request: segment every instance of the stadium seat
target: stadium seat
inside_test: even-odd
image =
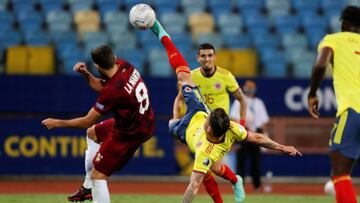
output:
[[[312,67],[315,61],[316,57],[316,53],[308,51],[303,52],[305,51],[300,52],[299,50],[293,57],[293,75],[296,77],[308,77],[311,75]]]
[[[347,3],[349,5],[360,6],[360,1],[358,0],[348,0]]]
[[[152,5],[154,5],[156,10],[156,14],[160,16],[163,14],[168,13],[175,13],[180,3],[180,0],[172,0],[170,4],[168,0],[154,0],[153,2],[152,0]]]
[[[193,38],[195,38],[201,33],[210,33],[214,31],[215,22],[214,21],[213,17],[208,13],[195,13],[189,16],[189,24],[190,28]]]
[[[68,3],[71,11],[73,13],[75,13],[82,10],[91,10],[93,6],[94,0],[67,0]]]
[[[315,12],[319,9],[320,4],[320,0],[292,0],[292,3],[291,1],[293,8],[294,8],[299,12],[306,10],[312,11]]]
[[[264,76],[271,77],[285,77],[287,74],[287,64],[285,58],[284,53],[280,51],[274,50],[275,51],[264,52],[260,55],[261,61],[263,65],[263,72]]]
[[[271,48],[276,49],[279,45],[279,39],[276,35],[270,34],[266,35],[258,34],[259,35],[254,35],[253,38],[255,47],[260,51],[263,49],[267,48]]]
[[[317,47],[319,43],[323,38],[326,34],[326,31],[321,28],[314,28],[306,30],[306,33],[308,36],[310,44],[310,47],[315,50],[316,50]]]
[[[332,16],[330,19],[330,27],[332,32],[334,33],[339,32],[341,31],[341,27],[340,16]]]
[[[51,11],[60,11],[64,8],[63,7],[62,1],[45,0],[39,0],[39,1],[43,15],[45,16]]]
[[[98,12],[93,10],[79,10],[81,11],[77,11],[74,15],[74,22],[77,28],[77,31],[81,33],[84,32],[94,32],[99,30],[100,28],[100,16]]]
[[[269,26],[269,21],[267,17],[259,13],[254,13],[256,14],[245,14],[243,15],[245,24],[248,30],[251,34],[263,34],[267,33]]]
[[[186,32],[182,33],[175,33],[170,35],[172,40],[176,46],[180,47],[183,46],[181,47],[186,47],[191,48],[192,46],[192,40],[190,34]]]
[[[205,11],[206,7],[206,1],[204,0],[195,0],[197,1],[191,0],[181,0],[181,5],[183,9],[186,16],[189,16],[194,13],[200,13]]]
[[[17,20],[19,24],[20,30],[24,32],[40,31],[42,28],[42,17],[39,13],[35,12],[22,12],[17,16]]]
[[[0,11],[4,11],[7,10],[8,6],[9,0],[0,0]]]
[[[71,29],[72,19],[72,17],[70,13],[65,11],[59,10],[51,10],[53,11],[49,11],[46,15],[46,21],[48,30],[52,32],[53,31],[67,31]]]
[[[51,41],[56,45],[62,44],[67,42],[72,44],[76,44],[78,40],[77,39],[77,33],[76,33],[73,31],[69,30],[69,31],[60,32],[54,31],[56,32],[52,32],[48,33],[50,34]]]
[[[34,12],[32,13],[36,12],[34,6],[33,2],[31,1],[20,1],[16,2],[12,2],[13,10],[13,11],[15,15],[16,16],[17,16],[23,12],[27,12],[29,13]]]
[[[166,51],[162,49],[152,49],[150,52],[148,60],[149,60],[150,66],[149,72],[151,76],[160,77],[168,77],[172,75],[173,75],[173,71],[170,66],[168,62]]]
[[[287,15],[281,15],[273,16],[271,19],[272,23],[276,29],[277,33],[281,35],[287,34],[290,33],[297,33],[299,28],[300,28],[300,21],[298,17],[299,16],[289,15],[285,14]]]
[[[225,47],[235,49],[239,49],[250,48],[252,45],[252,40],[250,36],[246,34],[223,34],[224,43]]]
[[[290,8],[291,7],[290,4],[289,0],[266,0],[265,2],[265,6],[267,10],[269,15],[271,16],[284,15],[289,14]]]
[[[330,17],[334,15],[340,15],[341,11],[344,7],[345,5],[345,1],[343,0],[321,0],[320,4],[323,11],[326,16]]]
[[[218,49],[222,47],[224,43],[223,40],[222,35],[221,35],[217,33],[203,33],[199,35],[195,42],[197,46],[198,45],[205,43],[209,43],[211,44],[216,48],[214,49]]]
[[[6,48],[10,46],[17,45],[21,43],[23,38],[22,39],[22,35],[18,32],[13,30],[10,30],[6,32],[0,32],[0,45],[1,47]]]
[[[260,10],[264,7],[264,0],[236,0],[237,5],[241,12],[245,12],[244,11],[253,9]]]
[[[287,76],[287,66],[285,62],[283,61],[271,61],[271,62],[264,64],[263,76],[268,77],[270,77],[283,78]]]
[[[101,32],[84,32],[82,36],[82,42],[87,43],[93,43],[108,44],[109,42],[109,38],[106,32],[99,31]]]
[[[39,31],[35,31],[31,32],[25,32],[24,35],[24,40],[25,44],[33,46],[45,46],[49,44],[50,42],[50,38],[47,32]]]
[[[187,20],[186,17],[179,13],[165,13],[161,15],[160,19],[163,25],[169,33],[181,33],[185,31],[186,27]]]
[[[59,72],[63,74],[72,75],[80,75],[73,71],[73,67],[76,63],[81,62],[85,62],[86,60],[86,58],[81,51],[82,50],[73,50],[71,55],[67,56],[62,62],[62,68],[59,69]]]
[[[104,13],[103,20],[105,24],[113,23],[117,23],[126,24],[129,22],[128,18],[128,14],[124,12],[118,11],[112,11]]]
[[[294,33],[290,33],[282,36],[281,42],[282,46],[284,49],[295,48],[301,49],[303,50],[307,48],[308,46],[308,41],[306,36],[302,34],[298,33],[292,34]]]
[[[146,3],[146,1],[142,0],[122,0],[123,4],[125,5],[127,10],[129,10],[135,5],[141,3]]]
[[[134,48],[124,48],[126,49],[118,50],[114,50],[115,55],[120,59],[122,59],[126,60],[136,67],[137,70],[142,74],[146,73],[145,72],[144,64],[145,62],[145,56],[142,50]]]
[[[225,13],[220,15],[219,16],[217,22],[220,29],[220,32],[223,34],[237,34],[241,33],[242,27],[242,17],[236,14],[231,14]]]
[[[127,31],[125,32],[109,32],[110,40],[111,44],[115,47],[122,47],[122,49],[132,49],[136,48],[137,44],[137,39],[135,34],[131,32]]]
[[[320,16],[315,14],[316,15],[308,15],[303,17],[302,19],[302,23],[305,30],[309,29],[318,28],[316,29],[321,29],[325,30],[328,26],[329,22],[328,18],[324,16]]]

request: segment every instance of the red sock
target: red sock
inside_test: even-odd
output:
[[[209,195],[211,196],[215,203],[223,203],[223,200],[221,196],[217,182],[216,182],[214,177],[211,172],[208,172],[205,176],[203,182],[206,190]]]
[[[336,202],[339,203],[357,203],[356,195],[352,184],[350,175],[343,175],[341,176],[333,176],[332,179],[334,184],[336,195]]]
[[[225,179],[230,181],[232,184],[236,184],[237,182],[237,178],[236,176],[231,170],[228,166],[223,164],[221,168],[221,172],[218,174],[216,175],[220,176]]]
[[[161,38],[161,41],[167,52],[169,61],[172,68],[177,72],[175,73],[182,72],[186,72],[190,73],[190,70],[186,61],[168,36],[165,36]]]

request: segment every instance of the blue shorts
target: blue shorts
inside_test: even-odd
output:
[[[349,108],[338,117],[337,117],[333,128],[331,132],[330,143],[329,141],[330,147],[330,151],[334,151],[338,150],[346,157],[354,159],[358,159],[360,154],[360,114],[354,111],[353,109]]]
[[[191,120],[191,119],[197,112],[202,111],[209,113],[210,111],[206,104],[205,103],[198,87],[192,87],[188,85],[183,85],[182,88],[182,92],[185,102],[187,109],[185,116],[181,119],[177,121],[176,121],[169,126],[169,133],[184,143],[186,143],[186,130]]]

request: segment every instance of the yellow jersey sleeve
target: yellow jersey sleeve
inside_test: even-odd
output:
[[[229,71],[226,77],[228,78],[225,80],[227,83],[227,91],[230,93],[234,93],[239,87],[239,86],[233,74]]]
[[[336,48],[336,40],[333,35],[326,35],[320,43],[319,42],[318,49],[317,48],[318,52],[323,48],[325,47],[329,47],[334,51]]]
[[[197,172],[207,173],[211,166],[213,165],[214,161],[204,152],[199,151],[199,152],[195,154],[195,157],[193,170]]]
[[[233,135],[236,141],[239,142],[244,141],[247,137],[247,131],[244,127],[239,124],[235,122],[231,121],[231,123],[229,131],[232,132]]]

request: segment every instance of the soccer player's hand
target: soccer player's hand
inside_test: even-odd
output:
[[[78,63],[74,65],[76,66],[73,67],[73,71],[76,72],[81,73],[79,74],[85,75],[89,73],[89,72],[85,63],[81,62]]]
[[[298,155],[302,156],[302,153],[295,148],[296,147],[290,146],[281,146],[281,147],[280,151],[285,154],[292,156],[294,156]]]
[[[313,118],[319,118],[319,112],[318,110],[319,100],[317,96],[313,96],[309,95],[308,98],[308,110],[310,114]]]
[[[58,119],[48,118],[42,121],[42,125],[44,125],[48,130],[49,128],[49,130],[53,128],[58,127],[58,121],[59,121]]]

